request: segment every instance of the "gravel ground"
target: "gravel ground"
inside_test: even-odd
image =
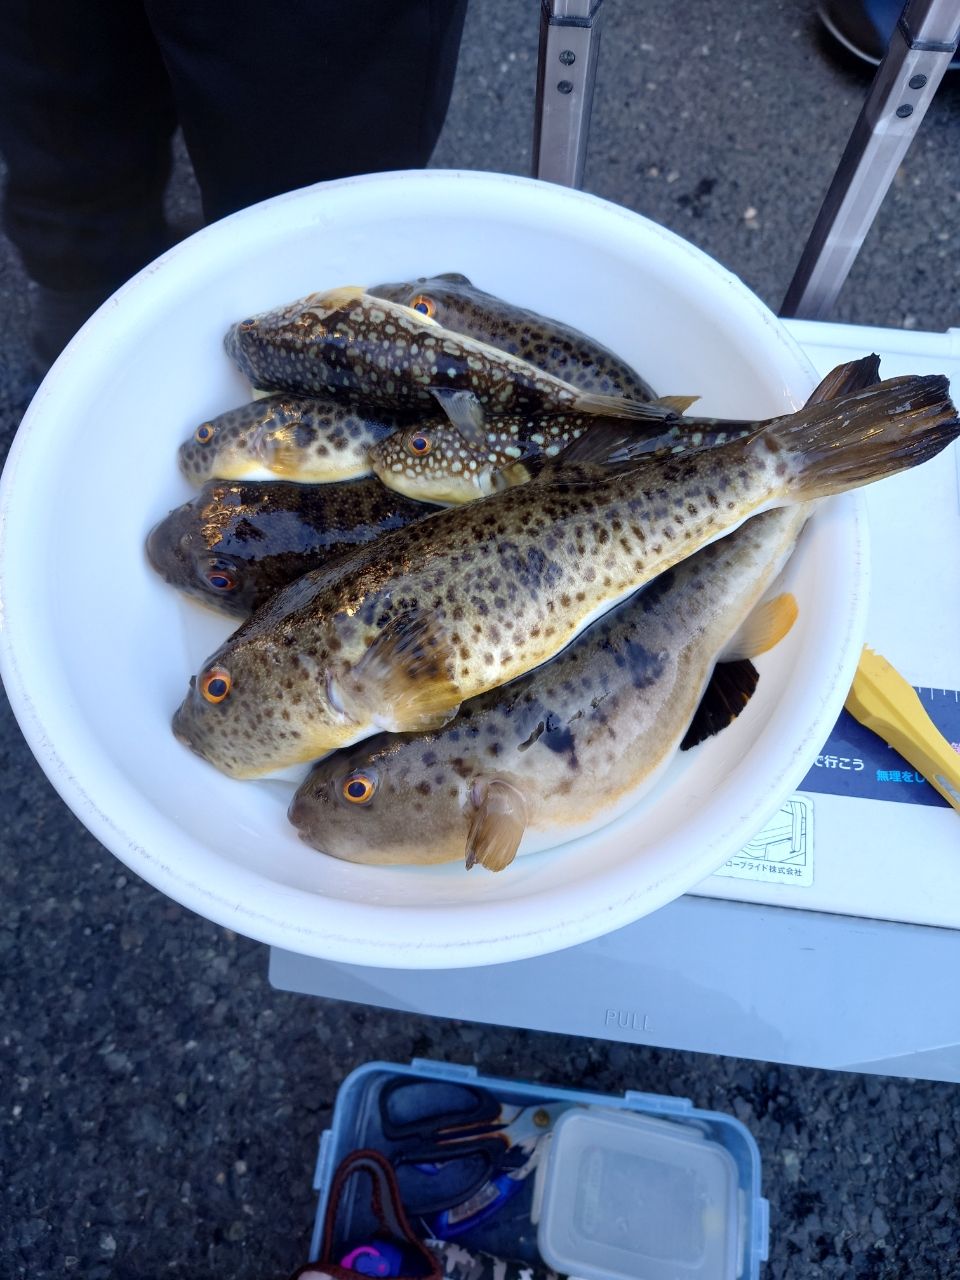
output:
[[[2,1073],[9,1095],[0,1115],[0,1275],[36,1279],[71,1274],[98,1280],[163,1276],[249,1280],[283,1277],[306,1256],[313,1205],[310,1184],[317,1134],[328,1123],[338,1084],[353,1067],[372,1058],[404,1061],[415,1055],[477,1063],[482,1070],[615,1092],[628,1088],[680,1094],[743,1119],[760,1143],[772,1213],[770,1280],[945,1278],[959,1273],[958,1156],[960,1112],[953,1086],[822,1072],[423,1018],[277,993],[266,984],[266,949],[193,916],[126,872],[68,813],[34,763],[4,702],[0,716]],[[829,49],[805,0],[691,0],[675,6],[629,6],[607,5],[586,187],[673,227],[733,269],[771,305],[778,305],[868,82],[860,68]],[[838,319],[936,330],[956,323],[959,96],[951,83],[942,89],[841,297]],[[538,6],[473,0],[453,103],[435,164],[528,171]],[[27,310],[27,284],[6,243],[0,242],[0,428],[6,448],[30,391],[22,336]],[[177,218],[196,216],[196,197],[182,159],[170,197]]]

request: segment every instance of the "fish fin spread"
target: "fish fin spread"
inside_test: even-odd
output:
[[[700,396],[671,396],[658,397],[653,403],[661,406],[678,414],[685,414],[687,410],[701,398]]]
[[[960,422],[949,394],[949,380],[943,375],[894,377],[864,390],[804,409],[765,425],[755,447],[762,442],[787,453],[793,474],[784,478],[784,487],[796,501],[810,501],[836,494],[911,468],[937,455],[960,435]]]
[[[367,296],[365,287],[357,285],[347,285],[333,288],[311,296],[319,304],[331,311],[335,311],[350,306],[361,298]]]
[[[511,783],[495,778],[487,781],[475,782],[474,787],[483,790],[483,795],[472,816],[466,842],[465,864],[468,869],[478,864],[492,871],[500,871],[513,861],[526,826],[526,806],[522,793]]]
[[[486,420],[482,405],[474,393],[468,390],[455,390],[430,386],[429,390],[440,405],[447,417],[468,443],[475,447],[485,447],[487,443]]]
[[[612,422],[595,425],[564,448],[553,460],[553,465],[558,468],[568,464],[589,464],[615,467],[630,463],[633,459],[646,453],[649,447],[645,438],[627,427]]]
[[[452,666],[446,639],[437,628],[432,616],[415,608],[398,614],[384,626],[351,673],[350,686],[356,699],[370,710],[378,727],[396,732],[438,728],[447,723],[459,710],[461,695],[451,676]]]
[[[509,488],[529,482],[539,472],[540,468],[530,466],[529,462],[521,458],[492,473],[490,480],[490,493],[499,493]]]
[[[865,389],[880,383],[879,373],[880,357],[876,353],[838,366],[825,376],[815,389],[806,402],[807,406],[823,403],[841,396]]]
[[[720,661],[731,662],[756,657],[774,647],[790,631],[799,613],[795,595],[787,592],[762,602],[754,609],[725,647]]]
[[[299,447],[294,426],[264,431],[258,454],[264,465],[277,477],[292,482],[310,482],[345,481],[371,475],[372,471],[366,451],[350,450],[347,434],[338,429],[331,432],[328,438],[327,464],[323,469],[311,450]]]
[[[617,470],[630,468],[648,460],[661,450],[671,450],[683,444],[685,429],[695,434],[697,430],[692,419],[688,425],[675,418],[661,423],[653,434],[645,434],[637,431],[629,425],[611,422],[594,424],[554,458],[550,460],[556,468],[577,464],[588,464]]]
[[[759,674],[748,658],[735,661],[722,661],[716,665],[692,720],[680,745],[680,751],[686,751],[719,732],[733,722],[744,709],[757,686]]]
[[[667,402],[678,401],[684,398],[668,397],[658,401],[646,402],[617,396],[586,392],[580,392],[572,408],[577,412],[595,414],[602,417],[609,417],[651,424],[655,426],[667,421],[673,422],[679,415],[678,411]]]

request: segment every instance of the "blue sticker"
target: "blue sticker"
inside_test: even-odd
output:
[[[900,754],[843,710],[821,753],[799,787],[800,791],[851,796],[947,808],[947,802]],[[931,719],[955,750],[960,751],[960,691],[918,687],[916,692]]]

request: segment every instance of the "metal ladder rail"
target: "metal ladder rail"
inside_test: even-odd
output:
[[[960,41],[960,0],[908,0],[873,82],[780,309],[783,316],[824,319],[829,314],[897,170],[910,145]],[[534,141],[534,173],[538,178],[570,186],[580,186],[585,159],[600,36],[601,0],[541,0],[540,37]]]

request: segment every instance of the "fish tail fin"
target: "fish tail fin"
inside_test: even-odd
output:
[[[818,404],[877,385],[880,381],[879,374],[880,357],[875,353],[853,361],[844,363],[831,370],[821,381],[806,402],[807,406]]]
[[[767,448],[785,453],[789,470],[784,486],[797,501],[810,501],[839,493],[911,468],[937,455],[960,435],[960,423],[949,395],[949,381],[944,375],[895,377],[861,391],[803,409],[767,425],[753,440],[753,449]]]

